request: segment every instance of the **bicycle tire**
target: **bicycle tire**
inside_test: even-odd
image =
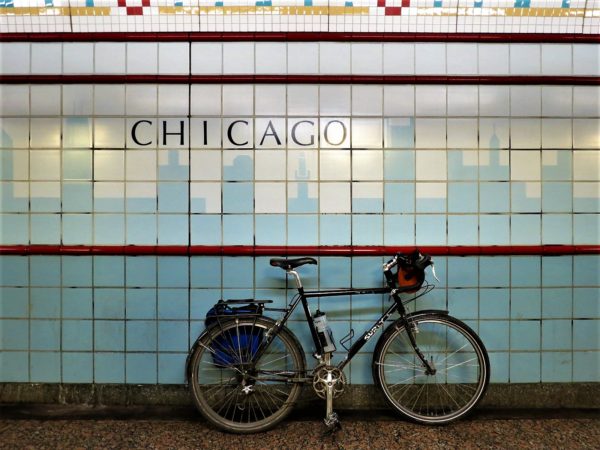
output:
[[[373,374],[376,384],[383,392],[386,399],[395,410],[411,420],[419,423],[432,425],[449,423],[463,417],[473,409],[483,397],[489,383],[490,369],[489,358],[485,347],[478,336],[465,324],[459,320],[444,314],[431,312],[409,316],[409,323],[419,331],[414,334],[417,345],[428,361],[432,361],[436,370],[435,374],[428,375],[421,361],[416,354],[411,344],[404,324],[400,319],[387,329],[377,346],[373,358]]]
[[[293,407],[301,391],[301,379],[305,373],[305,358],[303,350],[295,336],[285,327],[281,328],[259,360],[254,362],[253,350],[240,348],[241,336],[254,332],[262,342],[266,338],[264,334],[276,324],[274,320],[264,317],[249,317],[221,321],[208,329],[200,338],[190,357],[190,388],[195,406],[208,421],[224,431],[235,433],[254,433],[268,430],[284,419]]]

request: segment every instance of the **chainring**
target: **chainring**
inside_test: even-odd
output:
[[[323,364],[318,366],[314,369],[313,382],[313,388],[316,394],[321,398],[325,399],[327,395],[327,390],[328,386],[332,386],[333,390],[333,398],[340,396],[343,392],[347,381],[344,373],[339,368],[329,365]]]

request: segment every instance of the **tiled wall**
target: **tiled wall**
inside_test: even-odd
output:
[[[8,32],[135,32],[152,31],[297,32],[379,32],[486,33],[574,33],[597,34],[600,30],[600,0],[224,0],[43,0],[0,0],[0,26]]]

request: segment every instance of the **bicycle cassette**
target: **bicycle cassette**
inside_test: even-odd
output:
[[[346,378],[343,372],[336,367],[324,364],[316,367],[314,371],[313,382],[313,388],[319,397],[325,399],[327,395],[328,386],[332,388],[333,398],[337,397],[343,393],[346,382]]]

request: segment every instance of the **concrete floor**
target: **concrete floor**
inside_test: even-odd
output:
[[[324,427],[316,411],[297,411],[275,429],[265,433],[250,435],[232,435],[223,433],[208,426],[201,417],[189,408],[154,407],[106,408],[97,407],[26,405],[0,406],[0,449],[116,448],[189,449],[337,449],[363,449],[368,450],[400,448],[405,449],[472,448],[525,449],[600,449],[600,412],[591,410],[478,411],[469,418],[444,427],[419,426],[400,419],[388,412],[340,411],[343,427],[335,436],[323,436]]]

